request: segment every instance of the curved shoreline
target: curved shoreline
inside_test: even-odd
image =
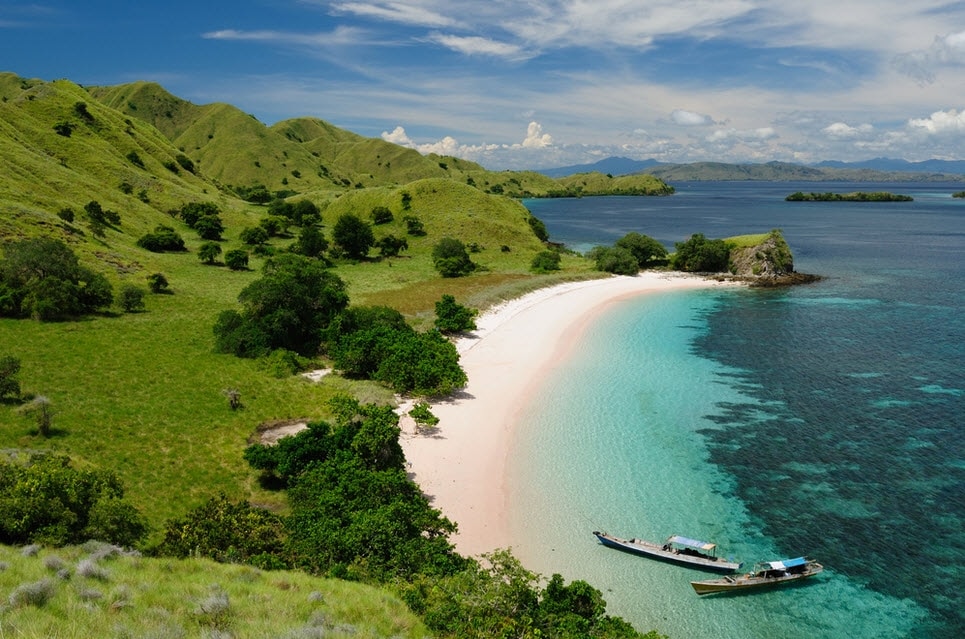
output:
[[[533,387],[548,370],[563,363],[587,326],[611,305],[641,294],[674,290],[741,285],[737,283],[674,273],[645,272],[633,277],[626,276],[564,284],[542,289],[494,307],[477,318],[477,331],[455,343],[469,380],[466,387],[454,395],[431,403],[431,411],[441,420],[434,430],[425,434],[417,432],[411,418],[405,416],[399,421],[403,431],[401,441],[413,478],[443,514],[458,524],[459,531],[451,538],[460,554],[473,556],[511,546],[506,515],[507,488],[505,484],[506,462],[518,413],[524,407]]]

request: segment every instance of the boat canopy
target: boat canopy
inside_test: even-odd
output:
[[[715,544],[676,535],[674,535],[669,538],[668,542],[699,550],[706,551],[712,551],[716,546]]]
[[[801,566],[806,564],[806,560],[803,556],[798,558],[781,560],[779,561],[764,562],[774,570],[783,570],[794,567]]]

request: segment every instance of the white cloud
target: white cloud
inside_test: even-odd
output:
[[[961,31],[936,37],[929,48],[898,54],[893,58],[892,63],[898,71],[915,79],[921,84],[934,83],[936,70],[942,66],[965,66],[965,31]]]
[[[543,148],[553,145],[553,139],[551,135],[542,133],[542,127],[538,122],[532,121],[528,125],[526,138],[522,142],[521,146],[525,148]]]
[[[332,9],[338,12],[350,13],[361,17],[374,18],[404,24],[431,27],[449,27],[458,24],[457,20],[441,13],[425,7],[415,6],[419,3],[393,1],[391,2],[344,2],[332,4]]]
[[[710,116],[682,109],[676,109],[671,114],[671,118],[674,123],[684,126],[702,126],[712,124],[713,120]]]
[[[821,130],[832,138],[850,138],[870,133],[873,129],[873,126],[869,124],[862,124],[854,127],[843,122],[835,122]]]
[[[762,127],[758,128],[745,130],[739,130],[735,128],[719,129],[710,134],[706,139],[709,142],[742,141],[741,142],[766,140],[777,136],[777,132],[771,127]]]
[[[908,122],[909,127],[922,130],[930,134],[950,134],[965,133],[965,110],[960,112],[954,109],[946,111],[937,111],[931,114],[928,118],[914,119],[910,119]]]
[[[402,126],[398,126],[391,132],[382,131],[381,138],[385,141],[402,146],[414,148],[414,143],[408,136]]]
[[[468,37],[442,34],[429,35],[429,40],[465,55],[488,55],[496,57],[520,59],[526,57],[521,47],[477,36]]]

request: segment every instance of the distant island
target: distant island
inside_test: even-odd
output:
[[[957,198],[965,198],[965,191],[959,191],[961,192],[956,192],[952,194],[952,197]]]
[[[799,191],[785,197],[786,201],[825,202],[831,201],[866,202],[904,202],[913,201],[912,197],[907,195],[895,194],[888,192],[863,192],[837,193],[828,192],[822,193],[816,193],[814,192],[806,193]]]

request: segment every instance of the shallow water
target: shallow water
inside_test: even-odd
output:
[[[961,586],[965,556],[965,446],[962,442],[965,275],[965,203],[948,197],[957,186],[875,185],[875,189],[913,194],[917,201],[905,204],[789,204],[782,197],[796,190],[858,190],[847,185],[687,184],[671,198],[612,198],[526,202],[556,239],[584,248],[637,230],[671,245],[698,231],[712,238],[782,228],[795,254],[797,270],[827,275],[819,284],[777,291],[721,290],[656,294],[625,301],[590,327],[570,360],[551,374],[524,414],[510,462],[511,518],[516,553],[537,572],[584,579],[604,591],[610,610],[644,629],[656,628],[674,637],[954,637],[963,631]],[[803,584],[754,594],[697,598],[688,582],[708,574],[604,549],[590,533],[599,528],[621,536],[661,540],[674,533],[716,541],[724,553],[746,562],[806,555],[822,562],[827,571]]]

